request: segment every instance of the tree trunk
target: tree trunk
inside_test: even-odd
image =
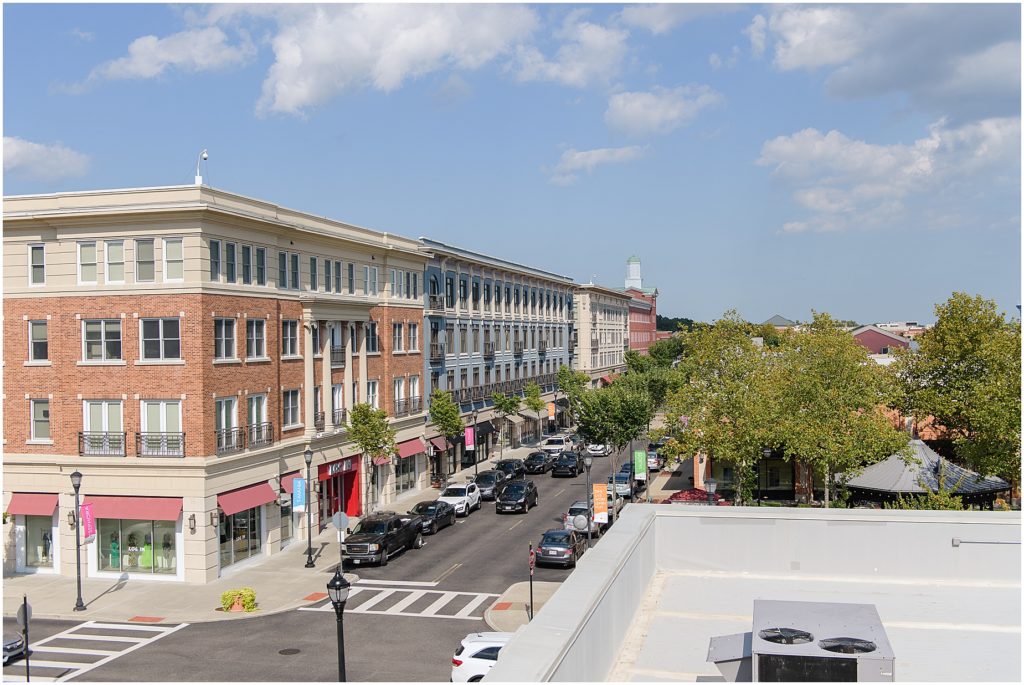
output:
[[[830,469],[829,464],[826,463],[825,468],[824,498],[824,504],[825,508],[830,508]]]

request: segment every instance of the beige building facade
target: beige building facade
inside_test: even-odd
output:
[[[629,348],[630,333],[629,328],[629,309],[631,296],[610,288],[592,284],[585,284],[576,286],[575,293],[574,323],[576,335],[575,368],[589,375],[594,387],[608,383],[615,374],[624,372],[626,368],[624,354]]]

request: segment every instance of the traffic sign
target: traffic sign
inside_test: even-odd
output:
[[[31,606],[26,601],[18,608],[17,615],[17,623],[23,630],[26,626],[26,623],[32,618],[32,611]]]
[[[339,511],[333,514],[331,519],[334,526],[338,531],[345,530],[348,526],[348,518],[347,514],[341,511]]]

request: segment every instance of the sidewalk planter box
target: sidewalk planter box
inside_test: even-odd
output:
[[[223,611],[239,611],[252,612],[256,610],[256,596],[255,591],[251,588],[245,587],[245,588],[229,590],[221,594],[221,602]]]

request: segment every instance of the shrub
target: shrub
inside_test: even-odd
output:
[[[229,611],[234,604],[237,598],[240,598],[245,612],[251,612],[256,610],[256,593],[252,588],[246,587],[241,589],[234,589],[226,591],[221,595],[221,603],[224,611]]]

